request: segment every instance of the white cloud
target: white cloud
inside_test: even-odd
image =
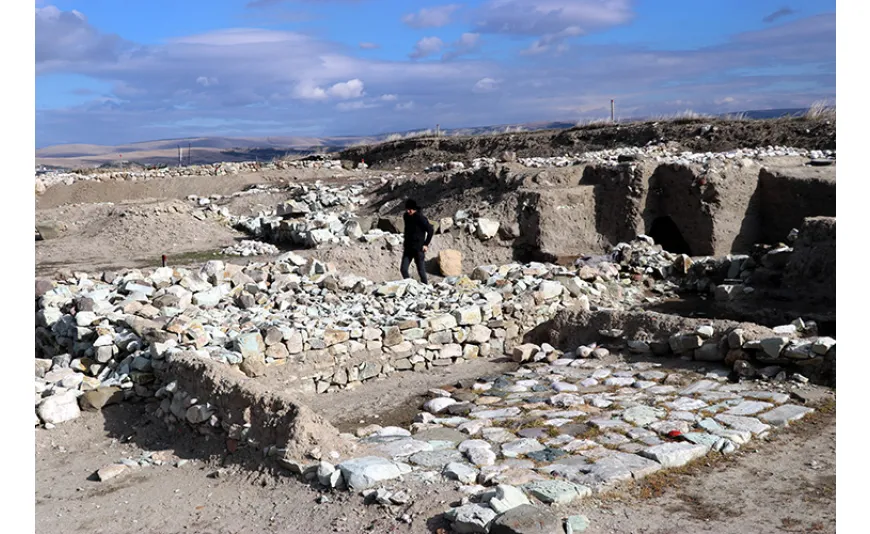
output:
[[[370,42],[360,42],[358,46],[361,49],[367,50],[380,48],[380,45]]]
[[[417,59],[427,57],[440,51],[444,45],[443,41],[437,37],[424,37],[417,42],[413,52],[409,55],[413,59]]]
[[[75,10],[63,11],[52,5],[44,7],[36,7],[35,12],[36,33],[35,38],[35,53],[37,74],[55,68],[98,61],[115,61],[133,48],[132,44],[122,39],[118,35],[103,33],[91,25],[83,14]]]
[[[330,87],[327,93],[331,96],[344,100],[362,97],[364,94],[364,85],[362,81],[358,79],[353,79],[346,82],[337,83]]]
[[[407,25],[414,28],[422,28],[441,27],[449,24],[452,13],[461,7],[459,4],[450,4],[448,5],[438,6],[430,8],[422,8],[417,13],[407,14],[402,17],[402,21]]]
[[[196,79],[196,83],[204,87],[207,87],[215,85],[219,83],[217,78],[213,77],[200,76]]]
[[[328,98],[327,92],[320,87],[316,86],[309,81],[303,81],[296,86],[293,93],[293,97],[305,100],[324,100]]]
[[[481,79],[476,82],[472,89],[473,93],[487,93],[492,92],[498,89],[499,82],[492,78],[487,77]]]
[[[373,128],[397,131],[420,129],[436,123],[455,125],[515,124],[544,120],[578,120],[583,116],[609,116],[609,98],[615,98],[621,113],[667,113],[687,109],[674,100],[691,101],[694,111],[705,112],[804,106],[816,100],[835,100],[835,16],[823,15],[779,22],[775,26],[727,37],[718,44],[699,48],[659,50],[646,47],[573,44],[570,63],[550,57],[578,30],[593,31],[594,26],[565,22],[563,11],[551,16],[556,20],[543,34],[518,34],[549,52],[524,62],[486,58],[480,47],[487,37],[474,30],[450,43],[430,39],[432,54],[424,61],[375,59],[353,47],[294,32],[267,30],[243,30],[211,32],[148,45],[133,43],[94,29],[80,14],[53,9],[37,20],[37,90],[36,139],[42,145],[71,140],[106,144],[191,135],[217,135],[228,121],[247,120],[232,127],[247,135],[323,135],[371,132]],[[94,81],[104,99],[66,108],[47,100],[50,72],[75,74]],[[473,48],[478,59],[458,58],[451,61],[432,61]],[[499,98],[483,98],[472,91],[495,90]],[[790,73],[772,72],[773,67]]]

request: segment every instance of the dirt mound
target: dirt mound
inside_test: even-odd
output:
[[[364,160],[370,166],[387,168],[399,164],[409,167],[425,167],[433,162],[462,160],[466,161],[481,157],[498,157],[503,151],[514,151],[518,157],[548,157],[574,153],[669,142],[675,143],[684,150],[698,152],[716,152],[773,145],[812,149],[836,149],[836,124],[834,120],[798,118],[781,118],[766,120],[738,120],[690,119],[673,121],[610,125],[592,125],[563,130],[552,130],[470,137],[430,138],[418,138],[406,139],[369,146],[354,147],[341,152],[341,158],[357,162]]]
[[[92,266],[107,267],[128,267],[130,262],[136,263],[146,260],[158,260],[162,254],[172,255],[213,250],[231,245],[245,236],[227,227],[218,219],[204,216],[184,201],[174,200],[166,202],[143,202],[119,205],[107,204],[88,204],[37,211],[37,221],[59,221],[65,229],[57,239],[36,242],[36,261],[37,273],[59,268],[86,269]]]
[[[376,282],[390,281],[400,279],[399,267],[402,253],[401,249],[391,250],[384,241],[368,244],[360,243],[350,247],[335,246],[335,247],[296,251],[302,256],[315,258],[325,262],[332,263],[339,272],[361,276]],[[503,242],[496,238],[486,244],[474,236],[451,233],[435,235],[426,254],[427,271],[431,282],[439,281],[441,273],[438,264],[438,252],[447,249],[459,250],[462,254],[463,273],[469,275],[475,266],[489,264],[501,265],[515,261],[515,252],[508,241]],[[411,269],[412,277],[417,278],[416,270]]]

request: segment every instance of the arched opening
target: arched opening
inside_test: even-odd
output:
[[[692,253],[689,245],[682,235],[676,223],[668,216],[663,216],[657,218],[653,221],[647,234],[666,251],[677,254],[686,254],[691,256]]]

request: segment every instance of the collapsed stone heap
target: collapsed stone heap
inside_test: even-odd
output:
[[[356,210],[368,201],[362,194],[371,186],[367,183],[334,187],[317,182],[312,185],[293,185],[285,187],[259,187],[224,197],[217,195],[207,198],[192,196],[187,198],[207,212],[213,212],[223,217],[228,224],[247,233],[255,238],[273,243],[314,248],[323,245],[347,245],[354,241],[369,243],[384,240],[391,250],[400,248],[403,241],[404,222],[401,216],[386,216],[380,217],[359,215]],[[500,232],[507,237],[516,237],[519,233],[518,224],[503,228],[498,221],[473,216],[465,210],[458,210],[453,217],[445,217],[433,222],[436,233],[455,231],[465,232],[485,241],[494,237]],[[275,209],[252,216],[235,216],[217,202],[236,196],[263,192],[270,193],[286,193],[289,198],[277,205]],[[246,250],[266,249],[265,244],[251,245]]]
[[[565,156],[547,157],[516,158],[515,154],[509,152],[502,155],[501,159],[491,158],[476,158],[470,163],[473,169],[489,166],[501,161],[515,161],[529,168],[556,167],[564,167],[587,164],[614,165],[627,161],[642,159],[650,159],[659,163],[687,165],[692,164],[703,164],[712,165],[730,160],[759,160],[763,158],[788,156],[806,158],[824,163],[830,162],[836,158],[836,150],[810,150],[790,147],[772,146],[757,148],[745,148],[724,152],[715,152],[696,153],[677,149],[667,144],[657,144],[644,147],[625,147]],[[462,170],[465,166],[459,166],[452,162],[448,164],[436,164],[429,168],[433,171],[442,170]]]
[[[272,255],[278,254],[281,251],[273,245],[257,241],[249,240],[244,240],[234,245],[226,248],[221,251],[222,254],[227,255],[231,255],[247,257],[249,256]]]
[[[203,165],[197,165],[141,170],[89,169],[66,172],[41,173],[36,175],[36,186],[37,192],[43,192],[46,188],[59,184],[71,185],[79,181],[144,181],[161,178],[191,176],[219,176],[243,174],[257,172],[264,170],[281,170],[305,168],[314,169],[342,169],[341,161],[332,159],[308,159],[304,160],[279,160],[268,162],[225,162]]]
[[[577,305],[592,309],[630,306],[643,300],[643,287],[618,277],[619,269],[605,264],[600,271],[584,271],[582,280],[575,269],[539,264],[478,267],[469,277],[450,278],[434,286],[422,286],[411,280],[376,284],[354,275],[339,275],[320,262],[288,253],[273,263],[241,266],[211,260],[198,271],[166,267],[147,272],[132,270],[92,278],[83,272],[59,282],[37,281],[37,365],[39,402],[70,392],[74,398],[93,388],[116,386],[146,397],[151,392],[146,386],[166,353],[192,349],[204,357],[239,366],[250,375],[258,375],[266,364],[286,359],[299,367],[299,387],[322,391],[400,369],[421,369],[448,364],[460,358],[496,355],[509,350],[523,332],[552,317],[558,310]],[[54,422],[59,418],[43,415],[43,421]]]

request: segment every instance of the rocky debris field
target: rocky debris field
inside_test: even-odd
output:
[[[763,490],[786,496],[784,502],[751,510],[758,532],[797,526],[820,532],[833,527],[831,483],[800,479],[817,500],[760,479],[766,444],[783,443],[775,461],[793,478],[812,454],[796,445],[818,427],[812,446],[826,449],[809,468],[831,470],[836,347],[825,310],[833,310],[829,267],[817,252],[833,249],[834,218],[808,218],[782,242],[754,246],[748,253],[703,258],[670,253],[644,234],[556,264],[515,259],[522,199],[492,192],[494,188],[578,186],[571,171],[528,170],[642,162],[690,167],[699,181],[724,169],[774,160],[809,166],[833,165],[837,159],[834,144],[810,143],[827,124],[797,120],[772,122],[763,142],[729,146],[754,121],[635,126],[616,132],[616,140],[588,142],[595,128],[525,136],[551,145],[475,153],[474,143],[418,173],[369,172],[357,156],[367,150],[374,164],[429,155],[428,139],[346,151],[340,159],[319,158],[267,164],[242,163],[130,172],[115,171],[39,176],[36,193],[49,196],[64,189],[155,187],[153,183],[239,176],[239,185],[192,194],[188,188],[178,199],[64,205],[43,210],[37,221],[37,255],[46,267],[72,266],[36,279],[35,424],[51,474],[38,471],[37,505],[53,512],[46,529],[76,510],[51,503],[75,495],[102,504],[102,492],[137,499],[128,489],[177,482],[203,502],[221,504],[191,525],[209,532],[225,521],[231,531],[555,533],[636,531],[660,534],[673,531],[637,495],[664,495],[669,483],[687,508],[692,518],[679,528],[722,532],[751,530],[731,496],[745,492],[758,504]],[[436,230],[429,266],[442,275],[426,285],[385,273],[402,247],[401,203],[418,181],[433,190],[466,182],[475,193],[448,191],[429,215]],[[646,311],[688,297],[717,304],[717,310],[745,320],[754,308],[817,299],[794,318],[770,314],[762,324],[709,317],[683,317]],[[95,414],[124,445],[62,463],[53,436],[94,435]],[[227,502],[228,480],[242,476],[287,492],[285,503],[257,508],[269,496],[258,490],[242,493],[254,499],[245,511]],[[179,531],[190,512],[161,502],[169,514],[126,515],[121,529]],[[354,166],[343,178],[250,184],[250,176],[265,171],[339,171]],[[157,246],[169,253],[168,266],[132,266],[122,246],[153,256]],[[299,400],[330,405],[328,420]],[[653,136],[634,147],[621,146],[620,137]],[[409,400],[400,406],[370,397],[399,395]],[[723,486],[707,485],[690,473],[708,473]],[[118,256],[114,265],[89,256],[95,251]],[[505,139],[494,136],[474,142],[489,148]],[[713,501],[730,520],[710,512]],[[620,508],[613,503],[627,494],[630,502]],[[204,476],[209,493],[197,492]],[[807,502],[801,513],[791,500]]]
[[[710,324],[689,332],[673,332],[666,343],[657,343],[613,329],[598,332],[611,343],[583,345],[565,353],[548,344],[522,343],[523,334],[568,309],[600,313],[634,309],[668,295],[694,264],[688,257],[667,253],[643,235],[633,242],[619,244],[608,258],[587,258],[571,268],[543,264],[480,266],[468,277],[450,277],[430,287],[411,280],[376,284],[362,278],[333,272],[329,265],[286,252],[273,263],[252,263],[245,267],[211,260],[198,271],[165,267],[146,272],[138,270],[37,281],[36,424],[49,428],[77,418],[86,410],[135,399],[160,400],[155,415],[169,425],[187,424],[229,434],[230,439],[246,441],[246,429],[225,419],[215,405],[158,378],[174,355],[188,354],[238,368],[249,377],[260,377],[273,365],[287,368],[298,391],[328,393],[403,371],[423,371],[480,357],[507,356],[527,366],[509,375],[485,377],[459,388],[434,390],[412,428],[361,428],[353,442],[376,455],[344,457],[334,450],[311,468],[303,459],[282,457],[282,447],[268,449],[283,467],[333,488],[347,487],[380,504],[401,505],[410,498],[405,492],[374,487],[403,476],[444,477],[461,481],[470,501],[446,513],[456,532],[499,532],[500,524],[528,516],[530,503],[568,503],[665,468],[678,467],[710,453],[731,454],[747,443],[812,412],[783,391],[784,380],[803,385],[809,379],[772,363],[825,359],[836,349],[834,339],[815,336],[811,324],[777,326],[769,337],[733,328],[720,333]],[[631,353],[681,356],[687,360],[734,364],[691,384],[681,374],[650,363],[604,365],[599,361],[624,348]],[[542,513],[542,521],[582,528],[586,520]],[[108,466],[98,477],[108,479],[124,472],[124,466]],[[761,376],[773,382],[740,383],[740,376]],[[771,363],[750,374],[739,372],[751,363]],[[727,263],[743,266],[744,259],[726,258]]]
[[[506,152],[514,152],[520,158],[549,158],[571,153],[591,152],[621,148],[661,145],[671,146],[674,150],[701,153],[773,146],[789,146],[812,150],[832,150],[836,148],[836,121],[832,119],[783,118],[774,120],[717,120],[691,119],[627,124],[599,124],[568,129],[467,137],[435,137],[407,139],[346,149],[340,153],[340,158],[354,162],[364,161],[374,168],[391,168],[398,165],[408,168],[425,168],[436,162],[461,160],[467,162],[480,157],[489,157]]]
[[[470,169],[477,169],[500,162],[515,162],[530,168],[562,167],[591,164],[604,165],[614,165],[646,159],[650,159],[658,163],[683,165],[698,164],[710,166],[731,160],[735,161],[790,157],[810,159],[812,165],[829,165],[836,162],[836,150],[811,150],[781,146],[770,146],[751,149],[739,149],[722,152],[696,152],[681,150],[669,145],[654,145],[646,147],[628,147],[560,156],[518,158],[515,152],[506,151],[500,157],[476,158],[470,162]],[[447,163],[437,163],[426,168],[424,172],[438,172],[467,170],[464,162],[454,161]]]
[[[341,161],[329,159],[315,159],[313,160],[297,160],[277,161],[264,163],[254,162],[227,162],[208,165],[197,165],[178,167],[169,167],[158,169],[127,170],[109,169],[94,169],[71,172],[60,172],[42,173],[37,175],[35,185],[37,195],[43,193],[47,188],[59,184],[71,185],[80,181],[95,181],[99,182],[110,181],[145,181],[155,179],[184,176],[224,176],[266,171],[297,169],[342,169]]]

